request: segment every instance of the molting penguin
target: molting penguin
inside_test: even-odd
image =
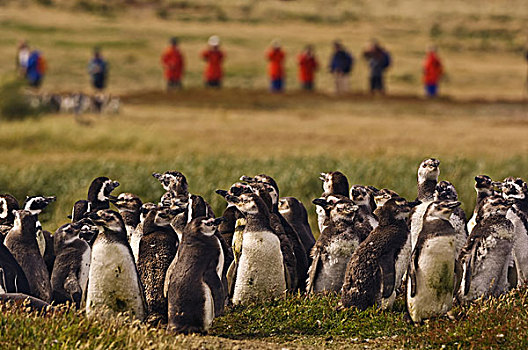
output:
[[[5,244],[22,269],[28,281],[31,293],[30,294],[46,302],[51,302],[51,287],[49,273],[43,258],[39,250],[36,237],[37,226],[37,218],[31,212],[24,210],[16,210],[15,215],[14,226],[9,232],[5,239]]]
[[[47,197],[41,196],[32,196],[27,198],[22,208],[32,213],[37,219],[36,226],[37,224],[37,231],[36,235],[40,253],[43,257],[49,272],[51,274],[53,267],[55,256],[53,238],[50,232],[42,229],[42,225],[38,219],[38,215],[52,202],[56,200],[56,197],[52,196]]]
[[[346,267],[352,255],[361,242],[368,236],[370,225],[366,226],[365,223],[359,221],[357,217],[357,212],[359,209],[348,197],[333,195],[325,199],[319,198],[313,201],[315,204],[324,208],[328,217],[324,230],[318,239],[312,251],[313,260],[308,272],[307,292],[316,293],[324,291],[332,291],[336,292],[340,291],[343,285],[343,281],[346,271]]]
[[[113,201],[117,198],[110,193],[120,185],[119,182],[111,180],[107,177],[98,177],[92,181],[88,191],[89,212],[96,212],[99,210],[110,209],[110,201]]]
[[[124,221],[127,232],[127,237],[130,243],[132,235],[140,221],[141,209],[143,203],[139,197],[131,193],[121,193],[117,198],[114,204],[119,211]]]
[[[327,196],[332,195],[336,195],[349,196],[349,184],[347,179],[345,175],[337,170],[333,172],[325,173],[321,173],[319,179],[323,181],[322,185],[323,189],[323,194],[320,196],[324,198]],[[324,229],[324,224],[327,219],[325,210],[321,206],[316,206],[316,212],[318,216],[318,227],[321,235]]]
[[[458,257],[461,251],[466,243],[468,235],[466,225],[466,216],[464,211],[461,207],[457,207],[453,212],[449,220],[455,231],[456,235],[456,257]],[[446,181],[442,181],[437,184],[434,195],[434,201],[458,201],[458,195],[454,186],[450,182]]]
[[[459,258],[463,268],[462,281],[458,296],[461,301],[470,301],[483,296],[498,296],[509,289],[508,275],[509,266],[512,259],[512,251],[514,235],[514,225],[507,219],[506,215],[512,205],[506,200],[498,196],[490,196],[483,200],[480,206],[478,223],[474,228]]]
[[[418,191],[417,201],[422,203],[414,208],[411,214],[410,232],[411,236],[411,247],[414,249],[418,236],[422,229],[423,219],[428,207],[434,199],[434,193],[440,172],[439,166],[440,162],[433,158],[423,160],[418,169],[418,183],[417,187]]]
[[[286,289],[285,268],[279,239],[270,225],[270,214],[265,202],[256,194],[243,194],[237,197],[229,195],[225,196],[228,203],[233,204],[245,215],[247,221],[243,236],[242,250],[234,284],[234,290],[232,300],[233,304],[243,304],[268,298],[279,297]]]
[[[479,175],[475,177],[475,189],[477,193],[476,202],[472,217],[467,224],[467,230],[470,235],[477,222],[477,216],[480,209],[485,198],[486,198],[495,194],[494,187],[495,185],[500,183],[493,182],[489,176],[485,175]]]
[[[293,197],[283,197],[279,199],[279,204],[278,208],[280,213],[284,218],[296,231],[304,247],[310,262],[311,265],[311,258],[309,254],[315,244],[316,241],[314,237],[308,221],[308,215],[306,209],[301,201]]]
[[[140,241],[143,234],[143,224],[148,213],[153,210],[157,209],[157,205],[148,201],[147,203],[144,203],[140,209],[140,213],[139,222],[130,239],[130,244],[135,261],[137,262],[138,258]]]
[[[89,217],[99,228],[99,232],[92,246],[92,251],[86,302],[86,314],[91,315],[108,312],[110,313],[129,312],[137,319],[144,320],[146,309],[142,286],[137,271],[132,252],[127,239],[126,231],[123,220],[117,212],[107,209],[91,213]]]
[[[167,324],[167,300],[163,293],[166,275],[168,269],[175,257],[178,245],[177,236],[170,224],[174,215],[169,208],[164,207],[160,207],[152,210],[148,213],[143,224],[143,235],[140,242],[137,262],[137,266],[140,278],[144,288],[146,302],[148,314],[147,318],[147,322],[154,325],[160,323]]]
[[[384,205],[377,208],[375,212],[379,220],[379,224],[359,246],[355,251],[347,266],[341,297],[341,301],[344,307],[354,307],[360,310],[364,310],[374,305],[378,305],[384,308],[392,307],[398,290],[402,282],[402,278],[407,269],[411,255],[409,229],[407,223],[412,206],[400,197],[386,201]]]
[[[456,233],[449,221],[453,211],[461,204],[458,202],[442,201],[438,202],[432,202],[429,206],[425,215],[422,228],[412,254],[407,279],[407,308],[411,319],[415,322],[420,322],[425,319],[442,315],[451,310],[456,282],[455,268],[456,254]]]
[[[218,263],[222,251],[215,236],[215,232],[222,219],[217,219],[202,217],[192,220],[186,227],[184,233],[178,258],[175,269],[166,276],[169,281],[168,294],[168,330],[180,333],[207,333],[215,316],[216,302],[220,300],[223,308],[223,286],[218,274]]]
[[[86,292],[90,267],[91,255],[91,244],[98,232],[98,228],[88,218],[74,223],[69,223],[62,226],[55,232],[54,237],[55,250],[57,253],[51,277],[52,296],[55,303],[59,303],[73,302],[79,309]]]
[[[401,198],[397,192],[385,188],[380,190],[374,195],[374,201],[377,209],[381,207],[387,202],[391,199],[396,199]]]
[[[375,208],[372,208],[372,204],[373,200],[371,192],[367,187],[360,185],[353,185],[350,189],[350,198],[354,204],[358,206],[359,209],[357,215],[363,219],[370,227],[370,231],[376,228],[378,224],[378,220],[373,213]]]
[[[9,194],[0,195],[0,239],[2,242],[9,231],[12,227],[14,222],[15,216],[13,210],[19,210],[19,204],[16,198]]]

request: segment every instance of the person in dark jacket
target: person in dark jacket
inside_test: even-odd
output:
[[[330,72],[334,75],[336,92],[338,94],[342,94],[348,92],[348,77],[353,68],[354,60],[353,56],[349,53],[339,41],[334,41],[334,52],[331,59],[330,64]]]
[[[40,51],[34,49],[29,55],[27,62],[26,73],[26,78],[30,86],[38,89],[41,86],[43,78],[47,68],[47,63]]]
[[[385,95],[384,73],[391,63],[391,59],[389,53],[375,40],[373,40],[369,48],[365,50],[363,54],[364,58],[368,61],[370,72],[369,80],[370,84],[370,92],[373,94],[377,92]]]
[[[107,75],[107,62],[102,58],[101,52],[99,48],[94,48],[94,56],[90,62],[88,67],[88,71],[90,75],[92,80],[92,84],[95,89],[100,91],[104,89],[106,85]]]

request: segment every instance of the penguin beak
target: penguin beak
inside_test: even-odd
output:
[[[116,204],[118,201],[118,197],[117,197],[113,195],[110,194],[107,196],[109,201],[112,203]]]
[[[322,181],[325,181],[327,174],[327,173],[322,172],[321,174],[320,172],[320,177],[318,178]]]
[[[325,199],[321,198],[317,198],[313,200],[312,203],[318,206],[320,206],[324,208],[328,206],[329,204]]]
[[[421,204],[422,202],[418,200],[415,201],[407,203],[409,204],[407,205],[411,208],[412,208],[417,206]]]
[[[243,176],[240,177],[240,181],[244,181],[249,183],[254,182],[255,182],[255,179],[254,178],[243,175]]]
[[[118,188],[116,187],[120,186],[120,183],[116,181],[115,181],[111,184],[113,185],[113,189]]]
[[[162,175],[159,173],[155,172],[151,174],[153,175],[152,176],[157,179],[159,180]]]
[[[47,202],[48,203],[52,203],[50,202],[56,201],[56,196],[48,196],[50,197],[45,197]]]
[[[228,194],[229,193],[225,190],[218,189],[214,191],[216,192],[215,193],[225,198],[226,198],[226,197]]]
[[[228,221],[223,217],[219,217],[214,219],[213,224],[214,226],[218,226],[222,223]]]
[[[67,215],[67,218],[71,220],[73,218],[72,215]]]

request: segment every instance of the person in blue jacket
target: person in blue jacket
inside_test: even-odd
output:
[[[88,71],[91,77],[93,87],[97,90],[103,90],[106,86],[108,66],[106,61],[102,58],[101,52],[99,48],[94,48],[94,56],[90,62],[88,67]]]
[[[36,88],[40,87],[45,73],[47,68],[46,62],[44,58],[40,52],[35,50],[30,53],[27,61],[26,74],[26,78],[30,86]]]
[[[334,41],[334,52],[331,59],[330,64],[330,71],[334,76],[336,92],[338,94],[342,94],[348,92],[348,78],[353,67],[354,61],[353,57],[345,48],[339,41]]]

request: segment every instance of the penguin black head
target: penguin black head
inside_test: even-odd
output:
[[[274,188],[270,185],[266,183],[258,182],[254,182],[249,185],[252,192],[257,194],[263,200],[270,211],[273,211],[278,204],[278,199],[277,193]]]
[[[71,222],[75,222],[79,221],[83,219],[86,213],[90,211],[90,205],[88,201],[86,200],[78,200],[74,205],[72,210],[72,214],[67,216],[73,221]]]
[[[96,202],[100,202],[115,201],[116,197],[110,194],[112,191],[120,185],[119,182],[111,180],[107,177],[99,177],[94,179],[91,184],[88,191],[88,199],[92,204]]]
[[[42,211],[44,209],[52,202],[56,200],[56,196],[47,196],[49,197],[41,196],[28,196],[25,201],[23,207],[25,210],[29,211],[34,215],[39,215]]]
[[[118,212],[108,209],[100,210],[96,212],[92,212],[88,214],[88,218],[91,219],[94,223],[96,225],[106,233],[107,232],[117,234],[121,238],[126,239],[126,231],[124,222],[121,216]]]
[[[354,203],[355,204],[359,206],[369,206],[370,204],[370,193],[366,186],[359,185],[353,185],[350,189],[350,198]]]
[[[272,186],[276,193],[277,199],[278,201],[279,193],[279,188],[277,183],[272,177],[265,174],[260,174],[255,176],[255,180]]]
[[[442,181],[437,184],[437,185],[435,189],[434,196],[434,200],[437,201],[441,200],[442,201],[456,201],[458,200],[458,196],[457,192],[455,188],[450,182],[446,181]]]
[[[347,179],[345,175],[337,170],[333,172],[325,173],[321,173],[320,179],[323,181],[323,191],[324,191],[323,195],[328,195],[335,194],[339,195],[348,196],[349,194],[349,184]]]
[[[167,171],[162,174],[158,173],[153,173],[152,176],[156,178],[162,185],[166,191],[175,191],[179,193],[183,193],[188,191],[188,184],[185,176],[181,172],[177,171]]]
[[[377,208],[378,208],[382,207],[385,203],[391,199],[394,199],[401,198],[397,192],[385,188],[380,190],[375,194],[374,199]]]
[[[143,222],[150,211],[154,210],[158,207],[157,206],[155,203],[149,202],[145,202],[147,203],[143,203],[140,209],[140,222]]]
[[[327,202],[331,207],[329,212],[331,220],[334,222],[345,220],[352,220],[357,212],[359,207],[353,203],[350,199],[341,197],[333,196],[327,196]]]
[[[162,227],[166,227],[170,225],[173,218],[177,215],[183,212],[185,212],[186,208],[179,207],[175,209],[161,206],[154,210],[155,214],[154,222],[157,226]]]
[[[78,237],[86,242],[91,245],[94,241],[99,231],[97,225],[91,220],[86,218],[82,220],[74,223],[73,222],[73,226],[78,230]]]
[[[403,198],[398,196],[391,198],[383,203],[383,205],[377,207],[374,213],[380,220],[380,225],[390,223],[394,221],[408,221],[412,208],[412,204],[408,202]]]
[[[440,161],[433,158],[429,158],[422,161],[418,169],[418,180],[420,184],[428,180],[433,180],[437,181],[440,173],[439,164],[440,166]]]
[[[197,240],[209,242],[215,242],[210,239],[215,235],[215,234],[219,225],[226,220],[222,217],[216,218],[199,217],[194,219],[186,225],[185,230],[183,236],[183,241],[186,242],[197,239]]]
[[[139,211],[141,207],[143,204],[140,198],[137,196],[131,193],[121,193],[117,198],[114,204],[119,210],[120,211],[135,212]]]
[[[12,224],[14,220],[15,216],[13,211],[19,209],[19,204],[15,197],[9,194],[0,195],[0,224]]]
[[[238,196],[242,194],[243,193],[253,193],[253,191],[249,185],[245,183],[239,182],[237,182],[232,185],[228,191],[222,190],[216,190],[215,192],[225,198],[227,194],[233,195],[234,196]]]
[[[278,208],[280,213],[284,213],[289,212],[292,217],[297,217],[299,218],[306,217],[306,210],[301,202],[297,198],[293,197],[284,197],[279,199],[279,203]]]
[[[457,201],[442,200],[440,201],[436,201],[431,204],[428,209],[426,215],[426,220],[435,219],[440,219],[449,221],[451,215],[456,208],[460,206],[461,203]]]
[[[245,215],[254,215],[259,214],[269,215],[269,210],[267,206],[260,196],[254,193],[244,193],[239,196],[226,195],[227,202],[236,206],[237,209]]]
[[[508,199],[523,200],[527,198],[528,192],[528,187],[526,183],[521,178],[508,177],[504,181],[501,187],[502,189],[502,194],[504,198]]]
[[[475,177],[475,190],[479,193],[484,193],[490,195],[493,193],[493,189],[495,184],[490,177],[486,175],[479,175]]]
[[[98,229],[96,225],[89,219],[84,219],[74,223],[69,223],[61,226],[57,230],[53,236],[56,248],[59,249],[70,244],[76,240],[80,239],[85,241],[86,243],[91,244],[94,238],[98,233]]]

